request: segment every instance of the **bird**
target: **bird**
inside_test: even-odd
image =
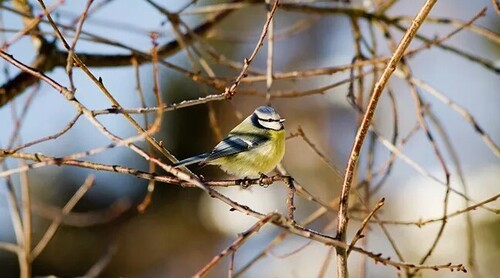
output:
[[[240,178],[265,177],[265,174],[273,170],[282,159],[285,152],[285,128],[284,124],[285,120],[270,106],[260,106],[250,115],[238,125],[232,129],[224,139],[216,145],[212,151],[206,152],[180,161],[172,166],[176,168],[197,163],[200,165],[217,165],[224,171],[229,174]]]

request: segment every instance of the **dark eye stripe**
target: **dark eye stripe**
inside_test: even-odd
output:
[[[259,128],[262,128],[268,130],[280,130],[284,129],[283,123],[282,125],[280,119],[276,120],[270,119],[265,119],[261,118],[255,113],[251,116],[251,120],[254,125]],[[272,127],[266,126],[268,125],[264,123],[272,123],[270,122],[280,123],[280,128],[278,129]]]
[[[277,120],[273,119],[269,118],[270,119],[265,119],[258,117],[257,117],[259,120],[267,122],[278,122],[281,120],[279,119],[275,119]]]

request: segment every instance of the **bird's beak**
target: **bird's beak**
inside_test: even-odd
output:
[[[279,122],[282,123],[286,121],[285,119],[280,119]]]

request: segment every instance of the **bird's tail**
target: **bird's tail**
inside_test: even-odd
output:
[[[184,159],[172,165],[175,168],[183,166],[187,166],[193,164],[201,162],[207,158],[210,154],[208,151],[207,153],[205,153],[191,157]]]

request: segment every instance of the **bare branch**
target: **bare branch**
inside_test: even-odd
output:
[[[376,85],[371,97],[360,127],[358,130],[345,173],[345,177],[342,189],[342,194],[340,202],[338,217],[337,237],[341,242],[345,243],[348,219],[347,213],[348,209],[348,202],[352,180],[359,157],[362,145],[368,130],[381,94],[392,73],[394,72],[399,61],[415,35],[418,29],[430,11],[437,0],[428,0],[417,15],[412,25],[405,34]],[[347,253],[345,248],[336,248],[337,254],[337,274],[339,278],[344,278],[348,277],[347,262]]]

